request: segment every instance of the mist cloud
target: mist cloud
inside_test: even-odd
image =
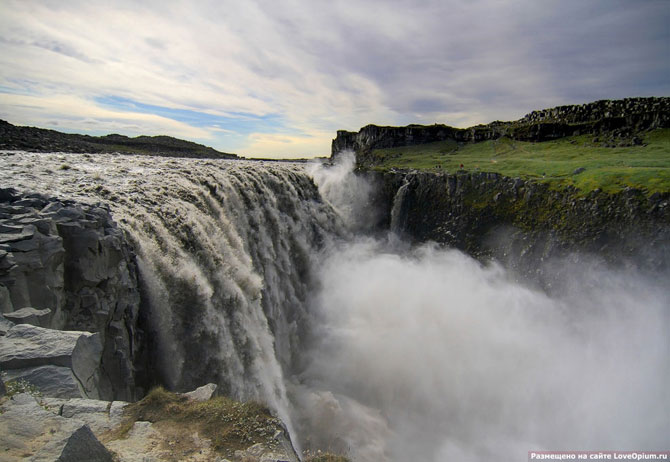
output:
[[[530,450],[665,450],[670,429],[669,356],[670,294],[665,283],[670,274],[644,274],[631,267],[611,267],[594,257],[579,255],[545,261],[543,270],[553,275],[550,293],[525,283],[498,263],[484,265],[459,251],[428,243],[414,248],[394,235],[365,237],[359,231],[356,236],[329,245],[322,253],[310,302],[312,333],[304,348],[303,368],[291,390],[300,437],[305,447],[324,447],[349,454],[355,461],[458,461],[522,460]],[[339,210],[354,211],[366,202],[364,179],[353,174],[351,159],[344,153],[335,167],[312,167],[312,174],[323,197]],[[350,227],[360,230],[361,214],[341,213]]]
[[[327,409],[339,409],[329,422],[336,422],[318,436],[350,448],[357,460],[464,460],[479,461],[523,458],[528,450],[664,449],[670,429],[670,399],[665,386],[670,378],[667,288],[636,276],[601,267],[596,274],[570,268],[575,278],[565,283],[565,295],[553,298],[511,281],[503,268],[495,265],[486,267],[460,252],[427,245],[408,251],[377,240],[367,239],[339,246],[328,254],[320,273],[320,289],[314,298],[319,339],[309,354],[310,364],[302,379],[314,389],[310,410],[325,412],[316,403],[322,401]],[[362,443],[356,436],[373,432]],[[350,415],[339,408],[355,409]]]

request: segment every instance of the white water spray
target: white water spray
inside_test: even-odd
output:
[[[666,385],[670,380],[670,339],[666,333],[670,320],[670,295],[664,277],[650,281],[630,272],[591,263],[584,257],[580,266],[562,262],[550,262],[554,269],[566,264],[561,273],[573,276],[563,282],[564,292],[552,297],[514,282],[500,265],[484,266],[458,251],[427,245],[412,249],[395,241],[359,237],[324,251],[311,312],[316,319],[315,344],[308,353],[310,362],[303,374],[303,432],[312,429],[310,444],[333,447],[351,454],[355,461],[463,461],[524,460],[529,450],[665,450],[670,429],[670,396]],[[327,197],[333,194],[335,177],[322,192]]]

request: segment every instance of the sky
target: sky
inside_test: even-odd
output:
[[[330,143],[340,129],[355,131],[368,124],[393,125],[442,123],[460,128],[496,120],[516,120],[534,109],[635,96],[670,96],[670,2],[666,0],[354,0],[194,1],[0,0],[0,118],[12,123],[86,134],[171,135],[249,157],[293,158],[330,155]]]

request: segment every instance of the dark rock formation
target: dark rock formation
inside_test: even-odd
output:
[[[419,172],[408,173],[396,172],[381,173],[367,172],[381,186],[376,201],[386,212],[387,220],[382,226],[391,228],[416,242],[433,241],[454,247],[481,258],[493,257],[541,281],[550,275],[539,274],[542,262],[554,257],[565,257],[574,252],[593,254],[609,262],[628,263],[654,271],[667,270],[670,263],[670,193],[648,196],[640,191],[628,189],[616,194],[608,194],[597,190],[585,195],[573,188],[555,190],[544,184],[507,177],[494,173],[460,173],[456,174]]]
[[[648,98],[631,98],[613,101],[604,100],[582,105],[564,106],[532,112],[521,119],[513,122],[494,122],[463,129],[455,128],[439,124],[427,126],[419,125],[409,125],[405,127],[382,127],[374,125],[364,126],[359,132],[337,131],[337,137],[332,141],[331,158],[336,157],[338,153],[348,149],[356,153],[357,165],[366,167],[375,165],[375,159],[371,154],[374,149],[416,145],[439,141],[452,140],[459,142],[475,142],[498,138],[505,136],[518,140],[539,142],[574,135],[592,134],[600,136],[606,135],[603,142],[605,146],[620,144],[636,144],[636,133],[645,130],[670,127],[670,98],[664,97],[660,98],[650,97]]]
[[[210,147],[166,136],[141,136],[130,138],[122,135],[114,134],[98,137],[85,135],[61,133],[57,131],[23,126],[15,126],[5,121],[0,120],[0,149],[39,152],[88,153],[101,153],[105,152],[127,154],[139,154],[172,157],[180,157],[226,159],[237,159],[237,155],[217,151]]]
[[[39,324],[54,329],[63,329],[99,333],[98,339],[88,346],[93,350],[99,349],[99,375],[93,388],[89,390],[93,397],[116,398],[130,400],[136,397],[135,364],[139,354],[141,332],[137,327],[140,299],[134,253],[127,242],[123,233],[112,220],[108,209],[100,205],[84,205],[33,194],[22,195],[13,190],[0,189],[0,310],[14,320],[28,307],[42,310],[50,309],[50,315],[41,314]]]

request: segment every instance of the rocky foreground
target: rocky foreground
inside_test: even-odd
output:
[[[11,382],[11,394],[0,400],[0,459],[7,462],[18,461],[98,462],[199,461],[294,462],[298,459],[281,421],[262,408],[228,401],[212,397],[217,385],[209,384],[189,393],[178,395],[159,390],[138,403],[84,399],[63,399],[44,396],[33,386]],[[225,446],[210,434],[200,420],[214,423],[220,429],[231,427],[224,439]]]

